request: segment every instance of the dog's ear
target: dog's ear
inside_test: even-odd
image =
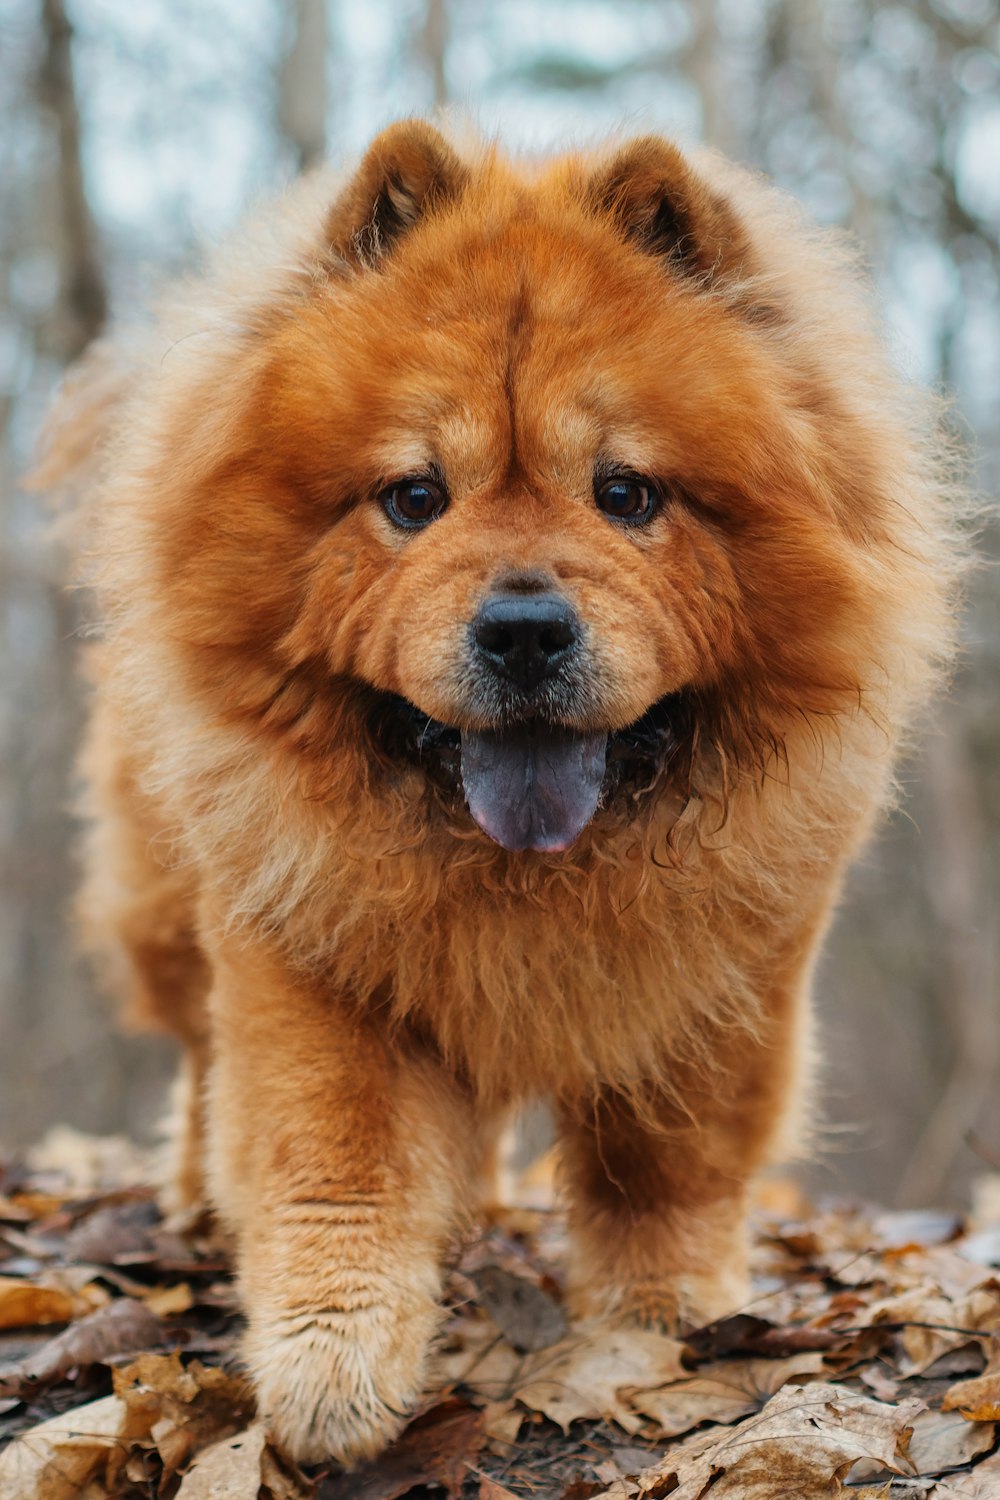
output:
[[[612,158],[596,170],[585,184],[585,199],[592,212],[610,217],[626,238],[648,254],[661,258],[678,270],[709,280],[728,273],[738,275],[743,270],[748,241],[735,211],[700,179],[677,148],[656,136],[648,136],[626,143]]]
[[[328,243],[336,258],[357,266],[371,266],[390,253],[396,242],[426,213],[458,196],[469,174],[455,151],[435,128],[417,119],[394,123],[377,136],[366,153],[357,172],[336,201],[327,220]]]

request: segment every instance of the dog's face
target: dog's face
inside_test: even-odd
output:
[[[807,711],[824,692],[850,689],[850,672],[830,655],[853,591],[828,453],[754,317],[723,289],[749,270],[750,246],[730,211],[704,191],[671,147],[639,141],[599,168],[567,162],[531,183],[496,164],[469,170],[428,127],[400,126],[379,140],[331,216],[332,270],[269,335],[243,402],[243,461],[226,525],[247,589],[241,608],[247,637],[279,676],[260,712],[282,723],[282,701],[296,703],[290,734],[315,716],[303,694],[363,701],[369,727],[416,759],[448,758],[473,819],[508,850],[567,848],[594,816],[624,759],[658,774],[696,704],[716,703],[735,723],[753,681],[760,711],[793,695]]]

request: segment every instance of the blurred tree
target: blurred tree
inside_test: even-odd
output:
[[[59,262],[59,289],[40,332],[45,346],[65,364],[75,359],[104,326],[108,301],[96,228],[85,188],[82,157],[80,120],[71,55],[71,31],[63,0],[42,0],[43,57],[38,76],[38,93],[42,105],[56,120],[58,145],[56,179],[58,190],[54,216]]]
[[[280,129],[292,147],[294,170],[304,170],[318,163],[326,154],[328,43],[328,21],[326,0],[296,0],[292,44],[279,73],[278,96],[278,118]]]
[[[446,70],[446,58],[448,42],[448,21],[446,0],[425,0],[422,23],[420,27],[418,49],[422,56],[431,78],[433,107],[438,110],[449,100]]]

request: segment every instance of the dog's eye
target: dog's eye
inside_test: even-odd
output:
[[[599,508],[611,518],[639,525],[648,520],[655,510],[659,494],[652,482],[636,476],[619,475],[605,480],[595,487],[595,497]]]
[[[436,519],[447,507],[447,496],[442,486],[429,479],[414,479],[399,482],[387,488],[380,494],[379,499],[387,515],[398,526],[411,529],[421,527]]]

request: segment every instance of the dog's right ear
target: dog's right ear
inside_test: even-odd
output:
[[[419,119],[394,123],[376,137],[366,153],[357,172],[336,201],[327,220],[328,244],[338,260],[359,267],[371,267],[391,252],[396,242],[424,215],[458,196],[468,179],[468,169],[438,130]]]

